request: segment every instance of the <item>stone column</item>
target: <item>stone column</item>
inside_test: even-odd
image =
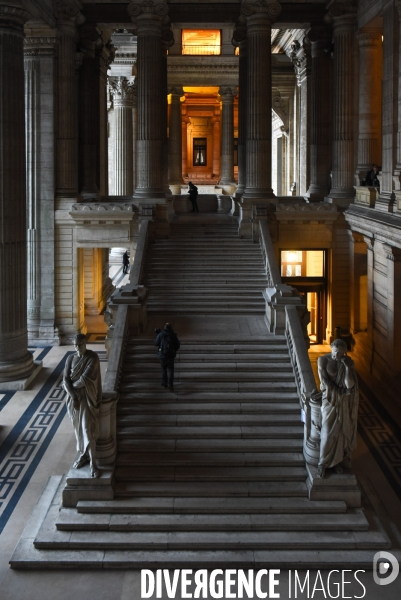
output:
[[[355,185],[360,186],[362,180],[374,164],[381,165],[381,96],[382,88],[377,82],[381,80],[382,62],[382,50],[381,31],[375,30],[362,29],[358,35],[359,51],[359,111],[358,144],[358,159],[355,177]]]
[[[271,77],[271,26],[277,16],[281,11],[281,5],[271,0],[244,0],[241,6],[242,15],[246,17],[248,46],[247,93],[247,129],[246,152],[247,156],[246,173],[246,188],[242,198],[245,201],[274,198],[271,182],[271,90],[272,86]]]
[[[27,312],[26,191],[24,93],[24,56],[23,52],[24,24],[30,15],[22,9],[22,4],[16,0],[9,0],[6,5],[0,3],[0,122],[1,126],[0,145],[0,335],[0,386],[4,389],[4,382],[28,378],[32,373],[34,365],[31,353],[27,349]]]
[[[398,27],[393,28],[394,41],[398,38],[398,119],[396,127],[397,129],[397,157],[394,172],[394,190],[398,192],[397,195],[399,201],[401,188],[401,37],[400,33],[401,29],[401,0],[396,0],[395,4],[398,10]],[[391,25],[389,22],[389,18],[384,18],[384,26],[388,29]],[[383,103],[383,119],[387,120],[389,116],[384,114],[384,101]],[[387,78],[389,75],[389,70],[387,67],[386,72]],[[383,45],[385,44],[385,40],[383,40]],[[388,7],[385,14],[387,15]],[[383,33],[386,35],[387,31]],[[383,143],[383,150],[385,148]],[[383,80],[384,78],[384,72],[383,74]]]
[[[137,25],[137,48],[138,56],[137,60],[138,110],[137,170],[137,186],[135,192],[135,198],[139,200],[164,200],[166,196],[163,186],[164,166],[164,142],[166,135],[165,127],[166,120],[162,113],[161,105],[165,106],[166,99],[163,70],[165,69],[161,54],[162,32],[162,19],[167,15],[168,9],[166,0],[134,0],[128,7],[128,11]]]
[[[161,48],[161,63],[162,85],[160,102],[162,135],[163,145],[162,156],[163,154],[163,190],[166,196],[171,198],[172,194],[169,184],[169,150],[168,127],[168,95],[167,72],[167,55],[169,48],[173,45],[174,41],[172,30],[171,30],[168,17],[164,17],[162,29]]]
[[[55,175],[53,158],[55,153],[55,53],[57,42],[56,32],[52,30],[47,31],[42,27],[37,30],[27,29],[24,47],[25,81],[25,121],[27,192],[27,263],[28,285],[27,291],[28,311],[28,335],[30,344],[58,344],[58,335],[54,325],[55,309],[54,262],[55,246],[54,215]]]
[[[174,87],[169,90],[171,95],[169,133],[169,146],[168,150],[169,162],[169,175],[168,179],[171,191],[174,194],[181,194],[182,176],[182,137],[181,114],[181,101],[180,99],[183,94],[182,88]]]
[[[240,199],[244,192],[246,184],[246,130],[247,108],[247,95],[246,91],[247,77],[247,50],[246,27],[240,26],[235,29],[233,39],[233,44],[239,47],[239,88],[238,111],[238,185],[234,197]]]
[[[134,193],[137,186],[137,144],[138,122],[137,99],[137,86],[135,85],[133,89],[133,105],[132,116],[133,138],[133,185]]]
[[[78,5],[72,3],[68,4],[57,3],[57,27],[59,36],[58,57],[58,115],[56,155],[56,195],[60,198],[75,198],[78,193],[78,163],[77,90],[76,63],[76,25],[83,21]]]
[[[189,121],[189,119],[187,116],[183,116],[182,119],[182,173],[183,177],[188,177],[188,133],[187,129]]]
[[[299,155],[299,195],[305,195],[309,187],[310,163],[310,141],[311,119],[311,73],[311,47],[310,41],[306,35],[301,44],[297,41],[293,42],[289,55],[293,62],[295,69],[299,91],[299,98],[300,102],[299,111],[299,143],[298,147]]]
[[[368,344],[371,349],[373,345],[373,310],[374,288],[374,238],[367,236],[363,236],[367,249],[367,292],[368,296],[367,301],[367,324]]]
[[[233,193],[235,187],[234,178],[234,98],[236,90],[229,87],[220,87],[220,96],[222,101],[221,154],[221,171],[220,186],[230,194]]]
[[[113,110],[114,128],[113,147],[114,171],[114,186],[113,195],[120,196],[132,196],[134,192],[133,185],[133,121],[132,123],[133,111],[134,82],[124,77],[120,77],[115,80],[110,80],[110,86],[113,97],[114,111]]]
[[[220,171],[221,167],[220,162],[220,150],[221,146],[220,125],[220,117],[215,115],[213,118],[213,177],[220,177]]]
[[[99,162],[97,186],[101,197],[107,197],[109,193],[108,176],[108,103],[107,80],[107,71],[114,57],[114,47],[108,42],[101,49],[98,56],[99,64],[99,74],[100,120],[99,143]],[[104,39],[105,32],[102,32],[102,39]]]
[[[354,184],[355,160],[354,137],[354,96],[353,92],[355,84],[354,63],[354,45],[356,21],[356,5],[353,0],[347,3],[336,3],[330,6],[330,16],[333,22],[334,42],[334,86],[333,127],[332,186],[328,196],[328,201],[347,207],[355,195]]]
[[[100,104],[99,81],[100,74],[98,57],[96,55],[96,43],[84,38],[81,41],[83,53],[82,67],[79,71],[79,158],[79,191],[83,198],[96,198],[100,195],[97,183],[98,178],[97,174],[99,153],[100,131]]]
[[[307,34],[311,44],[311,95],[310,118],[310,181],[309,188],[305,196],[309,198],[310,202],[323,200],[330,188],[330,177],[332,150],[332,132],[331,128],[332,110],[331,95],[332,81],[332,61],[330,55],[327,51],[328,47],[331,42],[327,30],[313,29]]]
[[[387,261],[387,312],[387,321],[386,325],[387,332],[385,344],[385,351],[382,356],[386,369],[391,376],[396,376],[401,371],[401,315],[399,310],[401,293],[401,249],[387,244],[382,245]]]

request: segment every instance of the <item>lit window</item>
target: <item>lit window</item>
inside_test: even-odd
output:
[[[299,250],[287,250],[285,251],[281,251],[281,275],[284,277],[324,277],[324,250],[307,250],[303,251]]]
[[[221,34],[220,30],[182,30],[182,55],[220,55],[221,47]]]
[[[206,158],[206,145],[207,141],[206,138],[193,138],[193,166],[206,166],[207,163]]]

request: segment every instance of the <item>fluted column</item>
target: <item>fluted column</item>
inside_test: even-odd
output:
[[[78,192],[78,130],[76,61],[76,25],[82,21],[82,17],[78,5],[72,2],[57,5],[57,26],[59,38],[58,55],[58,113],[56,156],[56,196],[61,197],[72,198],[77,196]]]
[[[82,66],[79,72],[79,144],[80,148],[79,175],[79,190],[81,195],[85,198],[97,197],[100,194],[97,186],[97,163],[99,148],[100,106],[99,81],[99,67],[98,60],[95,54],[95,43],[87,43],[84,52]]]
[[[221,141],[220,130],[221,128],[220,117],[216,115],[213,118],[213,173],[214,177],[219,177],[221,170],[220,157]]]
[[[133,185],[133,110],[134,82],[124,77],[120,77],[115,80],[110,80],[110,86],[113,97],[114,113],[113,111],[114,125],[113,149],[114,171],[114,186],[113,195],[120,196],[132,196],[134,192]]]
[[[359,46],[359,115],[358,138],[358,159],[355,177],[355,185],[359,186],[362,179],[371,168],[373,164],[381,165],[381,85],[378,85],[378,79],[381,80],[382,60],[382,51],[381,30],[363,30],[357,35]]]
[[[234,179],[234,97],[236,93],[236,90],[229,87],[220,87],[220,95],[222,102],[222,112],[221,145],[221,172],[220,185],[225,186],[229,186],[229,192],[233,191],[232,186],[235,186]]]
[[[137,86],[135,85],[133,89],[133,106],[132,115],[133,137],[133,188],[134,193],[137,185],[137,146],[138,124],[137,96]]]
[[[25,148],[24,83],[23,25],[29,16],[22,8],[22,3],[16,0],[2,1],[0,9],[0,211],[0,383],[16,380],[28,377],[33,371],[33,359],[27,348],[27,294],[26,247],[26,193]]]
[[[235,194],[235,198],[240,198],[244,192],[246,184],[246,130],[247,108],[247,95],[246,91],[247,79],[247,48],[246,29],[243,25],[235,29],[232,42],[234,45],[239,47],[239,75],[238,120],[238,185]]]
[[[331,129],[332,107],[331,99],[332,75],[332,61],[327,49],[331,39],[325,30],[313,29],[307,34],[311,44],[311,100],[310,123],[310,183],[308,191],[305,195],[311,201],[321,201],[328,193],[330,186],[330,176],[332,149],[332,133]]]
[[[166,119],[163,113],[166,101],[164,70],[165,66],[161,54],[162,32],[162,19],[167,15],[168,9],[166,0],[134,0],[128,7],[129,13],[137,25],[137,57],[138,113],[137,166],[137,186],[135,192],[135,199],[162,199],[167,197],[163,188],[164,182],[164,144],[166,136]]]
[[[169,145],[168,149],[169,163],[169,175],[168,179],[171,190],[173,194],[181,194],[182,176],[182,136],[181,113],[181,101],[180,99],[183,94],[182,88],[174,87],[169,90],[171,97],[169,131]]]
[[[247,158],[246,171],[246,188],[242,199],[251,201],[255,199],[274,198],[271,182],[271,59],[271,26],[277,16],[281,11],[281,6],[277,2],[266,0],[245,0],[241,6],[242,15],[246,17],[248,45],[247,94],[247,128],[246,151]]]
[[[100,118],[99,141],[99,165],[97,174],[98,178],[97,183],[100,195],[102,197],[108,196],[109,192],[108,177],[108,103],[107,78],[107,71],[114,58],[114,46],[108,41],[101,49],[98,56],[99,64],[99,94]],[[106,34],[103,31],[102,38]]]
[[[163,22],[162,30],[161,49],[161,65],[162,83],[160,103],[162,128],[163,144],[163,148],[162,152],[163,158],[163,191],[167,197],[171,197],[172,193],[169,184],[169,141],[167,133],[168,129],[168,95],[167,72],[167,59],[168,49],[174,44],[174,38],[167,16]]]
[[[346,3],[334,3],[330,9],[330,14],[333,21],[334,43],[334,81],[333,130],[332,186],[328,196],[328,200],[346,206],[351,202],[355,194],[354,185],[355,160],[354,137],[354,93],[355,81],[353,63],[354,65],[354,45],[356,21],[356,5],[353,1]]]
[[[399,19],[398,24],[398,108],[397,131],[397,157],[394,172],[394,188],[398,193],[397,195],[399,200],[400,195],[399,193],[401,189],[401,37],[400,33],[401,29],[401,0],[396,0],[395,4],[398,10],[398,15]]]

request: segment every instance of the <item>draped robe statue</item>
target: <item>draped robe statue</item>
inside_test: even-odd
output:
[[[86,342],[84,334],[78,334],[73,341],[77,353],[67,357],[64,373],[63,385],[67,393],[67,411],[74,428],[79,456],[72,466],[76,468],[80,468],[89,462],[92,477],[99,477],[100,475],[96,462],[96,443],[99,433],[99,412],[102,396],[99,356],[95,352],[86,349]]]
[[[326,468],[334,467],[337,472],[342,472],[342,467],[351,468],[351,453],[356,448],[357,434],[358,394],[358,382],[353,361],[346,354],[346,343],[339,338],[331,343],[332,353],[319,357],[318,362],[318,369],[322,392],[321,423],[320,437],[321,439],[319,464],[316,475],[318,477],[324,477]]]

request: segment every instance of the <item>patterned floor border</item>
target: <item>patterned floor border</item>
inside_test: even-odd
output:
[[[0,534],[17,504],[55,434],[66,413],[65,402],[65,392],[61,386],[63,371],[66,359],[73,351],[67,351],[48,379],[0,446]],[[14,392],[4,395],[0,402],[1,407],[12,399]],[[97,351],[102,363],[107,360],[105,351]]]

